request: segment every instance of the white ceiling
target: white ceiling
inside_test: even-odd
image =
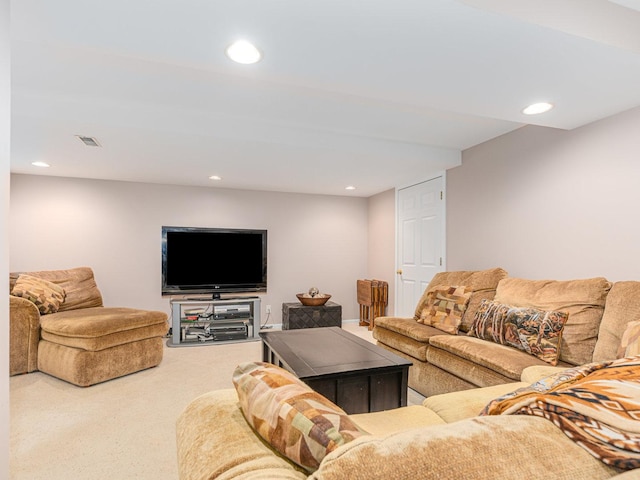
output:
[[[342,195],[367,196],[410,183],[460,163],[460,151],[530,123],[568,130],[640,105],[640,12],[636,0],[59,0],[13,0],[12,5],[12,172],[128,181]],[[236,65],[223,54],[226,47],[239,37],[253,41],[265,55],[256,65]],[[525,117],[520,109],[536,101],[551,101],[556,109],[536,117]],[[86,147],[74,135],[95,136],[103,147]],[[40,170],[30,163],[39,160],[52,165]],[[358,187],[353,193],[343,190],[348,183]],[[214,174],[224,178],[218,183],[207,178]]]

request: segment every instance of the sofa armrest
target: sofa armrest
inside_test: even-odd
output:
[[[37,356],[38,344],[40,337],[40,314],[38,309],[35,304],[30,301],[23,298],[10,295],[10,337],[9,341],[10,345],[10,375],[14,375],[32,372],[37,370]]]
[[[179,476],[181,480],[204,479],[215,478],[219,480],[240,479],[263,479],[304,480],[308,475],[298,467],[275,452],[249,425],[242,414],[235,389],[227,389],[209,392],[194,399],[179,416],[176,426],[176,438],[178,453]]]

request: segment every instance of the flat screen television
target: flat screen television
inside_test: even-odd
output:
[[[211,294],[213,298],[219,298],[221,293],[238,293],[267,292],[267,230],[181,227],[162,226],[162,295],[181,294]]]

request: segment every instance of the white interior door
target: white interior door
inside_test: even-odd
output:
[[[443,176],[409,187],[397,190],[397,241],[396,310],[395,315],[403,317],[412,317],[419,299],[433,276],[444,269],[444,226],[445,210]]]

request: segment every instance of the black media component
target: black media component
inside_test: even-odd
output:
[[[267,292],[267,230],[180,227],[162,226],[162,294],[209,294],[218,299],[221,293],[236,293]]]

